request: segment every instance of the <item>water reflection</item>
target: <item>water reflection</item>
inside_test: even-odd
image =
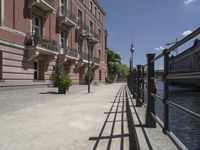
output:
[[[195,150],[200,149],[200,123],[188,116],[183,113],[181,113],[176,110],[172,108],[169,108],[169,126],[170,130],[174,132],[174,133],[188,148],[189,149]],[[200,89],[185,88],[181,87],[170,86],[169,89],[169,99],[177,104],[181,105],[182,106],[199,114],[200,114]],[[155,103],[156,114],[163,120],[163,105],[161,101],[157,100]],[[157,92],[158,95],[163,96],[163,84],[164,83],[160,82],[156,84]],[[147,96],[145,93],[145,101],[146,103],[146,98]]]

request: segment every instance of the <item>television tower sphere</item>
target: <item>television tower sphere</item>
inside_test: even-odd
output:
[[[131,44],[131,47],[130,52],[134,52],[135,50],[133,46],[133,44]]]

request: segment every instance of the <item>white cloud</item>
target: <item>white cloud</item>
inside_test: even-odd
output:
[[[182,34],[183,38],[184,37],[192,33],[192,31],[188,30],[186,32],[185,30]]]
[[[165,47],[161,46],[154,49],[157,51],[161,51],[165,49],[163,48]]]
[[[187,5],[192,3],[196,1],[197,0],[184,0],[184,4]]]

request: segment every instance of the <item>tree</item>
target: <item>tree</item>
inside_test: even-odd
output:
[[[128,73],[128,67],[125,65],[121,63],[121,56],[113,51],[114,50],[109,49],[108,52],[107,59],[108,65],[107,63],[108,67],[107,65],[108,71],[108,75],[107,82],[112,82],[114,81],[116,77],[121,76],[126,76]]]

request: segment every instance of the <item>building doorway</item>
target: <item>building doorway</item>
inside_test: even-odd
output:
[[[103,71],[99,70],[99,81],[103,80],[102,79],[102,72]]]

